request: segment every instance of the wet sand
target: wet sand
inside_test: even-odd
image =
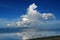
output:
[[[28,39],[29,40],[60,40],[60,35],[56,36],[44,37],[38,38]]]

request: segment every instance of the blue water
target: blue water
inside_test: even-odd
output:
[[[23,40],[21,35],[19,35],[16,33],[0,33],[0,40]],[[41,35],[39,36],[44,36],[42,37],[49,36],[60,35],[60,34],[59,30],[58,32],[54,32],[50,31],[49,34],[46,30],[46,32],[41,32]]]
[[[23,40],[23,38],[25,35],[27,39],[28,36],[28,38],[39,37],[44,37],[53,36],[60,35],[60,31],[58,29],[57,31],[55,30],[56,31],[52,30],[51,31],[49,30],[44,30],[46,31],[42,30],[42,31],[38,29],[39,30],[28,28],[9,28],[11,29],[7,28],[0,28],[0,40]]]

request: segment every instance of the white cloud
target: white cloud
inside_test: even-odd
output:
[[[8,27],[32,27],[32,28],[36,28],[36,29],[33,29],[29,31],[29,30],[27,31],[27,29],[25,30],[23,28],[24,32],[22,32],[21,34],[20,33],[15,34],[18,36],[21,35],[23,37],[23,40],[24,38],[28,38],[29,37],[30,39],[31,35],[36,37],[36,35],[39,35],[40,38],[40,33],[37,31],[37,28],[39,30],[39,29],[42,29],[43,30],[53,29],[54,28],[55,29],[56,28],[57,29],[57,28],[60,28],[59,26],[60,26],[60,21],[57,21],[55,20],[56,17],[54,16],[54,14],[51,13],[40,13],[36,10],[37,6],[34,3],[32,4],[27,8],[27,13],[25,15],[23,15],[20,18],[15,21],[5,21],[5,20],[0,19],[0,25],[4,25],[4,28],[5,26],[8,26]],[[51,33],[49,34],[49,32],[47,33],[47,35],[45,35],[46,33],[45,34],[43,34],[44,32],[41,32],[42,35],[41,36],[47,36],[47,35],[51,35],[52,34],[53,35],[55,32],[53,34]],[[56,26],[59,25],[58,27]],[[35,33],[33,34],[33,33]],[[36,33],[38,33],[36,34]],[[27,35],[27,34],[29,34]],[[32,34],[30,35],[30,34]],[[25,35],[24,35],[25,34]],[[8,36],[7,37],[8,37]],[[27,36],[27,37],[26,37]]]
[[[32,30],[31,29],[29,30],[29,29],[26,29],[26,30],[23,29],[23,32],[21,34],[19,33],[16,34],[17,36],[22,36],[22,39],[34,38],[33,37],[36,38],[36,37],[47,37],[47,36],[57,35],[56,32],[49,32],[48,30],[54,30],[54,29],[57,29],[60,28],[60,27],[57,27],[58,24],[60,26],[59,24],[60,24],[60,21],[57,21],[55,20],[56,17],[54,16],[54,14],[51,13],[40,13],[36,10],[37,6],[34,3],[32,4],[27,8],[27,13],[25,15],[23,15],[17,21],[14,22],[12,21],[11,23],[7,24],[7,26],[9,26],[9,27],[14,26],[14,27],[32,27]],[[39,32],[40,30],[47,30],[47,31],[42,31],[42,32]],[[21,20],[20,19],[21,19]],[[39,31],[38,31],[39,30]],[[47,32],[48,31],[48,32]],[[33,34],[34,33],[34,34]],[[46,35],[45,35],[46,34]]]
[[[48,13],[43,13],[42,16],[43,18],[48,19],[50,16],[51,19],[55,19],[55,18],[54,14],[50,13],[46,14]]]
[[[10,24],[6,24],[9,26],[16,26],[23,27],[36,26],[40,26],[42,22],[43,23],[45,22],[43,21],[54,20],[55,18],[54,14],[50,13],[39,13],[36,9],[37,7],[34,3],[30,5],[27,9],[27,13],[26,14],[21,16],[21,18],[20,16],[21,20],[14,22]]]
[[[6,20],[8,19],[3,18],[0,18],[0,28],[3,27],[1,28],[5,27],[6,27],[6,25],[10,22]]]

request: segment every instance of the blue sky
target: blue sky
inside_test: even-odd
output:
[[[47,20],[52,20],[53,19],[55,20],[56,19],[56,21],[47,22],[47,24],[50,23],[52,27],[52,22],[55,25],[56,22],[56,26],[58,24],[59,25],[60,24],[60,10],[59,10],[60,9],[60,1],[59,0],[0,0],[0,26],[4,25],[4,26],[8,24],[8,27],[9,25],[14,25],[14,26],[19,25],[19,26],[26,26],[27,25],[27,26],[31,26],[30,24],[32,24],[32,26],[34,25],[34,26],[39,24],[39,27],[41,23],[40,21],[42,20],[43,21],[43,20],[46,20],[47,21]],[[35,24],[35,22],[38,22]],[[32,11],[30,9],[32,9]],[[33,21],[31,21],[32,19]],[[43,25],[44,23],[42,23]],[[41,16],[41,15],[43,15]],[[46,19],[48,19],[46,20]],[[26,21],[28,21],[26,22]],[[32,23],[32,22],[34,22]],[[35,14],[34,14],[35,13]],[[27,17],[26,17],[27,16]],[[59,21],[58,21],[59,20]],[[59,28],[59,27],[58,28]]]
[[[60,0],[0,0],[0,33],[1,31],[0,36],[0,39],[5,40],[9,40],[9,39],[13,40],[14,39],[15,40],[16,37],[16,40],[20,40],[21,35],[23,39],[24,38],[25,38],[26,35],[27,37],[31,36],[30,34],[32,34],[33,37],[34,36],[38,35],[36,33],[38,33],[39,34],[39,31],[41,31],[40,33],[41,33],[40,36],[44,36],[45,37],[50,35],[51,36],[56,35],[56,34],[60,35]],[[25,27],[28,28],[32,28],[32,30],[28,29],[24,30],[26,29],[22,29],[22,34],[20,33],[14,33],[16,31],[21,31],[20,27],[25,28]],[[3,32],[13,32],[13,33],[8,33],[4,34],[6,33],[1,34]],[[8,28],[12,28],[13,29],[8,29]],[[14,32],[12,30],[16,30]],[[40,30],[44,30],[42,31]],[[33,33],[34,31],[34,35]]]
[[[34,0],[0,0],[0,18],[15,19],[19,17],[21,16],[19,15],[25,14],[29,5],[33,3],[34,3],[38,6],[37,9],[37,10],[42,13],[46,12],[44,13],[50,12],[54,14],[57,18],[57,20],[60,20],[60,0],[36,0],[38,1]]]

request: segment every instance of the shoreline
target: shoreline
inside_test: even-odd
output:
[[[60,35],[56,35],[58,36],[54,36],[44,37],[38,38],[26,39],[29,40],[60,40]]]

